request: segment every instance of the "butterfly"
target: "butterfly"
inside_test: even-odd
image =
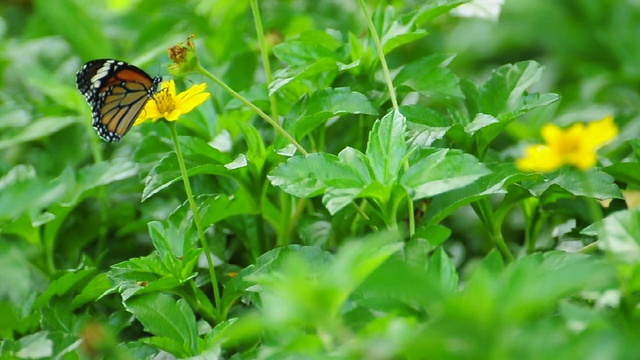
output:
[[[101,138],[109,142],[118,142],[130,129],[148,101],[158,91],[158,87],[162,80],[161,76],[152,77],[138,67],[119,60],[109,59],[99,59],[86,62],[76,74],[76,83],[80,92],[86,99],[92,110],[92,124]]]

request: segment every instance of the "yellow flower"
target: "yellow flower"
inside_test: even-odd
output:
[[[149,119],[155,122],[159,119],[163,118],[168,121],[176,121],[182,115],[188,113],[208,99],[211,94],[203,91],[206,89],[206,84],[194,85],[189,89],[176,95],[176,88],[174,80],[169,81],[162,83],[161,89],[149,100],[144,109],[136,120],[134,126],[138,125]]]
[[[577,122],[564,131],[554,124],[548,124],[544,126],[541,133],[545,143],[525,147],[525,157],[517,160],[516,164],[521,170],[526,171],[549,172],[557,169],[564,165],[570,165],[583,170],[593,167],[597,161],[596,150],[612,140],[618,133],[618,129],[614,122],[613,117],[609,115],[598,121],[592,122],[586,125]]]

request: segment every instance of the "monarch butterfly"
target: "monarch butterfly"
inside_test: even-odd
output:
[[[76,74],[76,81],[78,89],[86,99],[92,110],[92,124],[101,138],[109,142],[118,142],[130,129],[138,116],[148,101],[158,91],[158,86],[162,80],[161,76],[152,77],[137,67],[122,61],[111,59],[99,59],[86,62]]]

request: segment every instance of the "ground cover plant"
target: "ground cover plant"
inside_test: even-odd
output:
[[[637,202],[640,179],[640,95],[640,6],[631,0],[391,1],[119,1],[33,0],[0,3],[0,197],[0,358],[13,359],[637,359],[640,355],[640,213]],[[90,107],[76,87],[76,72],[90,59],[118,58],[165,79],[140,113],[130,131],[117,144],[102,141],[92,126]]]

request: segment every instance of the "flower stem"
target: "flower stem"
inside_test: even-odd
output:
[[[308,152],[288,133],[274,120],[266,114],[260,109],[248,100],[236,92],[214,75],[209,72],[199,64],[197,66],[197,71],[205,76],[220,86],[234,97],[250,108],[271,125],[278,132],[287,139],[290,143],[294,145],[303,156],[307,156]]]
[[[371,33],[376,46],[377,53],[381,63],[383,70],[384,75],[386,80],[389,93],[393,106],[394,110],[398,111],[398,104],[395,91],[387,64],[382,47],[381,42],[369,13],[366,5],[364,0],[358,0],[360,6],[363,12],[367,22],[369,29]]]
[[[272,75],[269,58],[269,50],[266,43],[258,4],[257,0],[251,0],[250,3],[252,10],[256,32],[260,48],[264,71],[266,76],[267,84],[271,83],[273,78]],[[271,94],[269,97],[272,117],[277,120],[279,117],[277,103],[275,94]]]
[[[220,304],[220,297],[217,278],[215,272],[214,264],[209,246],[202,227],[197,207],[194,200],[184,160],[178,138],[175,122],[166,122],[169,126],[176,151],[178,161],[189,204],[192,212],[193,218],[198,234],[202,246],[207,260],[214,294],[214,307],[217,309]]]

